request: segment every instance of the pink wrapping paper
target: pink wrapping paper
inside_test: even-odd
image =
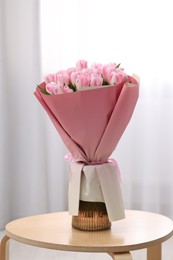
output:
[[[39,88],[37,88],[34,94],[48,114],[53,123],[60,135],[64,143],[72,155],[74,162],[82,162],[83,165],[94,163],[105,163],[116,147],[132,116],[139,94],[139,83],[135,78],[129,76],[126,81],[115,86],[104,86],[89,90],[56,95],[46,95],[41,92]],[[78,203],[80,194],[80,177],[78,176],[77,190],[78,189],[77,194],[70,194],[74,197],[75,211],[70,213],[77,215]],[[44,88],[45,82],[40,85]],[[111,217],[114,221],[117,217]]]
[[[49,96],[44,94],[37,88],[34,94],[47,112],[65,144],[75,160],[87,163],[93,162],[106,161],[116,147],[131,117],[137,101],[139,89],[137,80],[129,76],[128,81],[130,81],[134,84],[131,88],[124,82],[116,86],[104,87],[92,90],[83,91]]]

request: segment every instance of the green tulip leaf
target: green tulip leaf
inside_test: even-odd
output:
[[[52,95],[44,89],[42,88],[38,85],[37,86],[40,90],[40,91],[46,95]]]

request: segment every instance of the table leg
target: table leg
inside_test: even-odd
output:
[[[160,260],[162,259],[161,244],[158,245],[153,247],[151,247],[147,248],[147,260]]]
[[[114,260],[132,260],[132,256],[131,256],[130,252],[126,252],[122,253],[108,253],[112,258]]]
[[[9,260],[9,243],[8,243],[10,238],[8,236],[4,236],[0,242],[0,260]]]

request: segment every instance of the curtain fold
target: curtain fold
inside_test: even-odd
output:
[[[62,163],[64,151],[64,149],[54,129],[49,126],[45,119],[46,117],[35,98],[33,94],[36,86],[41,80],[40,74],[41,70],[40,44],[39,1],[7,0],[1,2],[1,27],[0,54],[1,58],[0,77],[1,82],[0,93],[0,116],[1,120],[0,129],[0,149],[1,154],[0,159],[0,228],[2,229],[7,222],[18,217],[56,210],[61,210],[66,208],[66,181],[65,174],[66,170]],[[56,167],[56,172],[60,172],[58,176],[53,177],[52,163]],[[49,155],[49,150],[54,152],[53,157]]]

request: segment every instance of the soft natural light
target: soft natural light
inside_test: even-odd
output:
[[[117,161],[120,171],[122,182],[122,189],[125,209],[130,209],[155,212],[173,218],[173,158],[173,79],[172,75],[173,63],[173,44],[172,27],[173,23],[172,6],[173,0],[51,0],[16,0],[5,0],[0,2],[0,116],[1,120],[0,129],[0,149],[2,156],[0,156],[0,229],[4,229],[7,223],[13,219],[50,212],[66,211],[68,206],[69,163],[63,160],[67,152],[67,148],[63,142],[54,125],[45,111],[34,95],[37,85],[44,81],[43,75],[76,66],[76,61],[82,59],[88,60],[88,66],[97,61],[103,64],[111,62],[119,63],[129,75],[134,73],[140,77],[139,98],[132,117],[117,146],[109,158]],[[100,108],[104,108],[102,100],[97,96],[91,107],[91,99],[87,105],[81,98],[81,105],[77,107],[75,101],[72,105],[68,101],[64,103],[65,109],[57,110],[63,115],[66,108],[70,115],[69,124],[74,122],[75,112],[70,108],[75,105],[80,113],[83,107],[92,115],[98,109],[99,116],[103,117]],[[79,123],[79,135],[88,134],[87,127],[82,131]],[[129,113],[130,109],[125,101],[121,107]],[[88,142],[92,144],[95,137],[92,131]],[[19,256],[20,252],[16,249],[16,258],[24,259],[28,257]],[[99,128],[97,119],[87,125],[93,125]],[[86,117],[81,112],[81,123],[86,122]],[[117,131],[111,130],[108,135],[113,135]],[[92,258],[87,254],[86,259]],[[121,113],[116,113],[119,118]],[[56,251],[54,257],[58,257]],[[36,254],[35,259],[39,259]],[[45,255],[45,259],[50,258]],[[135,259],[143,259],[139,257]]]
[[[171,35],[173,21],[171,0],[147,0],[143,1],[135,0],[124,0],[120,1],[110,0],[89,0],[85,1],[77,0],[64,0],[62,1],[50,0],[51,1],[41,0],[41,32],[42,54],[42,72],[43,74],[74,66],[77,60],[82,58],[88,60],[89,64],[96,62],[106,63],[107,62],[120,62],[122,67],[130,74],[136,73],[141,79],[140,90],[140,97],[132,121],[119,144],[113,156],[118,159],[125,180],[128,184],[123,187],[125,194],[127,206],[131,204],[132,198],[135,205],[140,207],[153,208],[157,211],[161,207],[165,207],[165,201],[167,201],[169,196],[170,187],[167,187],[167,199],[162,195],[163,203],[159,199],[161,186],[164,190],[165,180],[171,181],[171,170],[173,166],[170,157],[173,151],[171,138],[173,129],[171,119],[173,89],[172,69],[173,53],[172,49],[173,43],[173,38]],[[152,190],[153,184],[155,188],[155,194],[152,202],[149,194],[153,194]],[[132,182],[133,175],[133,184],[130,189],[129,183]],[[134,169],[130,172],[129,164]],[[133,195],[133,188],[138,195]]]
[[[82,58],[87,59],[89,63],[98,62],[120,62],[129,74],[135,73],[139,75],[145,85],[145,90],[155,86],[157,89],[164,86],[168,92],[172,79],[171,72],[173,56],[172,45],[173,47],[173,37],[171,37],[171,25],[173,21],[171,5],[171,0],[161,1],[152,0],[152,1],[125,0],[121,1],[109,0],[105,1],[101,0],[89,0],[85,1],[77,0],[65,0],[61,1],[51,0],[50,1],[40,0],[41,8],[41,32],[42,54],[42,64],[43,74],[51,71],[74,66],[77,60]]]

